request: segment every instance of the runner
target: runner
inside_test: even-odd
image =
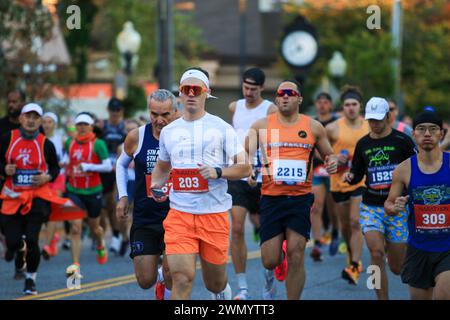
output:
[[[314,199],[311,182],[312,178],[312,157],[316,146],[325,161],[325,165],[329,173],[335,172],[337,168],[337,158],[334,154],[327,138],[325,128],[317,121],[297,112],[303,100],[297,83],[286,81],[278,86],[276,103],[280,111],[255,122],[251,128],[246,146],[251,157],[255,154],[257,147],[261,147],[263,166],[263,176],[261,206],[261,253],[263,265],[268,270],[264,271],[266,281],[263,293],[263,299],[273,299],[275,294],[274,269],[276,278],[280,281],[285,279],[287,299],[300,299],[305,280],[304,259],[304,251],[309,238],[311,225],[310,218],[310,212]]]
[[[108,120],[100,121],[99,125],[102,132],[101,138],[105,141],[107,146],[110,160],[113,166],[113,171],[111,172],[101,174],[101,178],[103,187],[103,197],[102,226],[105,231],[107,226],[106,221],[109,221],[112,231],[112,236],[109,250],[116,255],[120,255],[120,249],[122,245],[123,235],[125,228],[123,224],[118,222],[115,212],[117,193],[115,178],[115,164],[118,157],[117,151],[119,146],[124,142],[126,135],[123,105],[122,101],[114,97],[110,99],[108,106],[108,112],[109,116]]]
[[[371,132],[358,141],[354,154],[351,171],[345,174],[344,179],[351,184],[357,184],[366,176],[366,187],[360,209],[360,223],[371,257],[371,264],[379,267],[381,271],[381,286],[375,290],[379,300],[385,300],[389,298],[388,291],[388,281],[385,266],[386,259],[385,254],[387,250],[389,268],[395,275],[399,275],[406,251],[407,231],[407,212],[402,212],[395,217],[388,216],[384,211],[384,203],[387,198],[392,180],[392,172],[399,164],[415,154],[415,144],[408,135],[391,128],[388,102],[384,98],[373,97],[367,102],[366,107],[365,119],[369,122]]]
[[[249,211],[251,219],[254,224],[255,228],[259,229],[259,203],[261,195],[261,186],[262,178],[260,172],[259,160],[257,156],[253,162],[256,180],[250,178],[248,183],[246,179],[235,181],[229,181],[228,186],[228,192],[232,197],[233,206],[231,210],[232,226],[231,252],[234,268],[238,282],[238,293],[234,299],[237,300],[249,300],[246,272],[247,250],[244,236],[246,215]],[[257,68],[252,68],[245,71],[243,75],[242,91],[244,98],[233,102],[228,106],[231,113],[233,126],[237,133],[241,143],[244,144],[245,138],[252,123],[276,111],[278,108],[269,101],[262,98],[261,94],[264,89],[265,75],[261,69]]]
[[[24,106],[19,117],[21,127],[2,136],[0,144],[0,173],[6,177],[1,196],[3,200],[1,210],[1,217],[8,251],[13,257],[15,253],[20,258],[16,260],[16,266],[25,270],[25,281],[24,294],[37,294],[36,283],[37,270],[40,262],[39,233],[50,212],[49,201],[59,202],[49,187],[48,183],[56,179],[59,173],[57,158],[54,146],[39,130],[42,120],[43,111],[41,107],[33,102]],[[20,259],[21,265],[17,265]]]
[[[227,180],[236,180],[252,175],[246,154],[233,128],[221,119],[206,112],[205,107],[206,98],[210,96],[209,80],[207,72],[199,68],[192,68],[185,71],[180,81],[180,94],[184,108],[184,116],[163,128],[160,137],[160,150],[158,162],[152,174],[151,189],[161,189],[167,181],[171,169],[173,186],[170,192],[170,210],[163,224],[165,231],[164,241],[166,245],[166,253],[173,283],[171,299],[189,299],[195,275],[196,263],[196,255],[199,254],[202,267],[202,273],[205,286],[211,292],[213,299],[228,300],[232,298],[231,289],[228,283],[226,270],[230,231],[227,211],[231,209],[232,203],[231,197],[227,192]],[[165,200],[165,196],[161,198],[153,192],[153,196],[160,201]]]
[[[338,235],[339,235],[337,218],[334,212],[334,205],[330,190],[330,178],[317,151],[316,150],[313,162],[314,172],[313,170],[312,188],[314,196],[314,202],[311,213],[312,237],[314,241],[314,246],[311,252],[311,256],[314,261],[323,261],[321,248],[322,242],[322,237],[321,233],[324,225],[323,221],[324,209],[326,203],[326,213],[330,222],[332,227],[331,238],[329,249],[329,253],[332,257],[337,253],[338,247]],[[319,121],[324,127],[330,123],[338,119],[338,116],[332,112],[333,105],[331,96],[327,93],[321,91],[316,98],[315,104],[317,116],[315,120]]]
[[[412,129],[409,125],[404,122],[397,120],[399,115],[399,110],[396,101],[393,99],[388,99],[389,106],[390,120],[390,124],[392,128],[397,130],[406,134],[410,137],[412,137]]]
[[[361,200],[361,196],[364,189],[364,180],[355,185],[350,185],[343,181],[344,174],[350,170],[354,149],[358,140],[370,132],[368,124],[360,114],[362,103],[362,93],[355,87],[346,86],[341,95],[341,100],[343,104],[343,117],[336,121],[326,126],[328,137],[333,147],[335,153],[338,154],[339,160],[338,174],[330,176],[330,188],[334,200],[337,204],[335,208],[337,215],[340,220],[341,232],[347,247],[349,265],[342,272],[342,277],[347,280],[352,284],[356,285],[362,270],[362,264],[360,260],[362,249],[363,239],[359,222],[359,212]]]
[[[75,119],[77,134],[75,139],[70,138],[66,141],[65,148],[68,154],[69,160],[66,173],[68,177],[66,185],[68,196],[78,207],[86,211],[88,224],[92,234],[96,242],[97,260],[98,264],[105,264],[108,258],[104,238],[104,230],[100,225],[100,213],[102,205],[102,190],[103,188],[99,172],[111,172],[112,168],[111,162],[108,156],[106,145],[104,141],[95,137],[93,130],[94,119],[87,113],[80,113]],[[66,270],[66,275],[69,277],[74,274],[81,276],[79,259],[81,250],[81,243],[82,219],[71,220],[71,248],[73,263]]]
[[[142,289],[148,289],[155,285],[158,278],[158,265],[160,257],[164,250],[164,235],[163,222],[170,208],[168,198],[163,202],[157,202],[153,199],[150,188],[152,172],[155,166],[159,150],[159,139],[162,128],[174,120],[177,114],[177,105],[175,96],[169,90],[161,89],[152,93],[148,99],[148,107],[150,115],[151,123],[133,130],[127,135],[124,146],[124,150],[118,160],[116,170],[117,187],[119,195],[119,201],[116,208],[116,213],[119,220],[128,220],[128,214],[132,201],[129,196],[134,197],[133,220],[130,233],[131,245],[130,256],[133,260],[136,277],[139,285]],[[167,259],[163,257],[164,275],[155,288],[155,295],[157,300],[169,299],[171,291],[163,286],[171,288],[171,280],[167,264]],[[135,167],[136,185],[135,192],[132,196],[127,190],[128,177],[127,172],[129,165],[134,160]],[[167,195],[171,185],[164,185]]]
[[[450,300],[450,167],[450,153],[440,151],[439,142],[443,137],[442,120],[435,112],[423,112],[416,116],[413,123],[413,134],[419,150],[418,154],[403,162],[394,171],[391,189],[387,200],[384,206],[387,213],[394,216],[405,211],[407,205],[409,214],[408,219],[408,227],[409,231],[407,252],[401,273],[402,281],[409,285],[411,299],[418,300],[432,299],[443,300]],[[406,188],[408,193],[405,197]]]
[[[18,129],[20,125],[19,117],[22,109],[25,103],[26,97],[24,92],[19,90],[8,91],[7,98],[7,115],[0,119],[0,137],[7,133],[11,132],[11,130]],[[17,254],[15,263],[16,269],[15,279],[19,280],[24,278],[23,257],[19,254]],[[5,256],[5,261],[10,261],[13,259],[14,253],[8,252],[5,239],[3,235],[3,229],[0,223],[0,243],[4,246]],[[2,188],[5,178],[2,174],[0,177],[0,188]],[[22,247],[26,246],[24,241],[21,246]]]
[[[58,118],[56,114],[52,112],[45,112],[42,118],[42,126],[45,136],[54,144],[57,155],[58,162],[62,168],[63,152],[63,137],[57,130]],[[42,250],[42,255],[45,260],[51,259],[49,258],[58,254],[58,247],[59,235],[56,230],[57,228],[58,222],[48,221],[46,226],[47,236],[47,245],[44,246]],[[57,190],[60,197],[65,191],[65,179],[64,170],[62,169],[55,182],[51,183],[51,187]]]

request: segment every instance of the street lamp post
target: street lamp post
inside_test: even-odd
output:
[[[343,57],[341,52],[337,51],[335,51],[332,57],[329,61],[328,66],[329,71],[331,76],[336,79],[336,81],[338,89],[340,89],[340,80],[345,74],[347,66],[347,64],[344,58]]]
[[[127,94],[127,83],[128,81],[127,77],[131,75],[138,61],[138,53],[141,43],[141,37],[139,33],[135,30],[132,22],[128,21],[124,24],[123,30],[118,34],[116,41],[117,47],[120,53],[121,57],[121,63],[122,71],[116,74],[115,83],[115,96],[120,99],[124,99]]]

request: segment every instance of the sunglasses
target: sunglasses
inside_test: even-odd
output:
[[[281,89],[277,90],[277,96],[280,97],[284,97],[286,95],[290,97],[295,97],[299,96],[299,93],[296,91],[292,89]]]
[[[184,85],[179,88],[179,89],[181,93],[187,96],[191,94],[194,96],[200,96],[202,93],[207,92],[207,88],[201,86],[193,85]]]

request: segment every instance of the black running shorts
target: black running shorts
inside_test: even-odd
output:
[[[261,244],[266,241],[280,234],[285,233],[286,229],[288,228],[305,237],[306,240],[309,240],[311,227],[310,213],[314,200],[314,194],[306,194],[308,195],[294,196],[262,196],[261,201],[260,219],[261,227],[260,232]]]
[[[255,187],[251,187],[247,182],[248,181],[239,180],[237,181],[228,181],[228,192],[232,197],[232,205],[246,208],[251,214],[258,213],[260,208],[261,188],[261,183],[258,183]]]
[[[408,245],[406,257],[402,267],[401,276],[402,282],[407,284],[412,287],[426,290],[435,286],[435,280],[438,275],[443,272],[450,271],[450,251],[440,252],[429,252],[418,249],[412,246]]]
[[[346,202],[350,200],[350,198],[362,196],[363,193],[365,189],[365,187],[359,187],[353,191],[345,192],[331,192],[333,198],[336,203],[341,203]]]
[[[130,232],[130,245],[131,249],[130,256],[132,259],[137,256],[146,255],[161,255],[165,249],[164,240],[164,230],[162,224],[156,224],[140,225],[132,224]]]
[[[98,218],[100,215],[102,207],[102,193],[98,193],[91,195],[84,195],[76,194],[68,191],[68,196],[77,206],[86,211],[89,218]]]

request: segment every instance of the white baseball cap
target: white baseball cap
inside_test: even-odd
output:
[[[29,103],[24,106],[21,111],[21,114],[23,114],[31,112],[35,112],[40,116],[42,117],[43,113],[43,111],[41,107],[38,104],[34,103]]]
[[[77,116],[75,120],[75,124],[85,123],[89,125],[93,125],[94,123],[94,121],[92,117],[91,117],[87,114],[81,114]]]
[[[365,119],[367,120],[371,119],[378,120],[383,120],[388,112],[389,112],[389,105],[386,99],[378,97],[372,97],[367,103],[365,109]]]
[[[43,118],[51,118],[55,123],[56,125],[58,122],[58,118],[56,114],[52,112],[47,112],[43,114]]]

